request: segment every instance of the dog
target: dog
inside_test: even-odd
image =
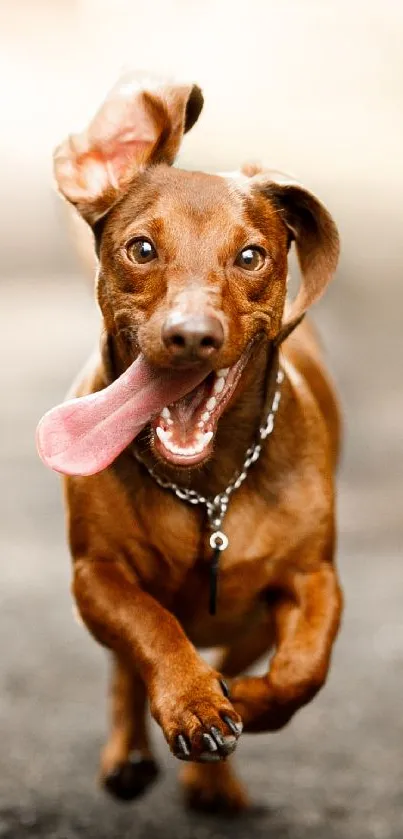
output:
[[[100,351],[88,364],[71,399],[47,413],[38,426],[38,450],[45,463],[64,475],[69,540],[73,561],[73,593],[80,617],[94,638],[112,653],[111,732],[101,758],[101,780],[118,799],[130,800],[144,792],[158,774],[146,722],[147,703],[173,754],[183,761],[182,782],[189,805],[239,812],[249,801],[228,760],[243,732],[273,732],[286,725],[298,709],[310,702],[325,682],[342,611],[342,596],[335,566],[335,474],[340,444],[340,412],[313,328],[302,318],[321,295],[336,270],[339,250],[338,231],[327,209],[309,190],[280,174],[247,165],[241,172],[218,175],[172,167],[184,134],[191,129],[202,111],[203,95],[197,85],[152,83],[141,86],[129,75],[115,86],[85,132],[69,137],[55,152],[55,175],[59,191],[91,227],[98,260],[96,290],[103,321]],[[287,302],[288,253],[294,241],[301,269],[301,287],[292,305]],[[264,676],[244,675],[254,662],[272,654]],[[201,657],[197,649],[217,647],[220,655],[213,668]]]

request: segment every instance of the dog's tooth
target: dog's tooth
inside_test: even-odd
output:
[[[230,368],[224,368],[219,370],[218,370],[216,375],[218,376],[216,377],[223,377],[225,378],[228,373]]]
[[[173,425],[173,421],[170,417],[166,419],[166,421],[168,425],[168,426],[172,426]]]
[[[214,386],[214,392],[218,394],[221,393],[224,388],[225,384],[225,379],[224,377],[220,377],[216,379]]]
[[[207,402],[206,404],[206,408],[210,411],[214,409],[216,407],[217,401],[215,397],[211,397]]]
[[[207,411],[205,411],[201,416],[201,418],[204,423],[208,421],[210,418],[210,413]]]
[[[213,431],[209,431],[205,433],[204,433],[202,438],[203,442],[203,448],[206,447],[213,437]]]
[[[182,456],[191,456],[195,454],[195,449],[191,446],[187,447],[178,447],[178,449],[177,453]]]
[[[169,419],[171,415],[168,407],[164,407],[161,412],[161,417],[166,418],[164,419]]]
[[[196,453],[201,453],[204,447],[204,434],[200,433],[199,432],[196,436],[195,445],[195,449]]]
[[[203,428],[204,427],[204,423],[203,421],[199,421],[197,424],[198,429],[199,428]]]
[[[162,426],[157,426],[156,429],[156,433],[161,442],[165,444],[166,446],[168,436],[168,432],[161,427]]]

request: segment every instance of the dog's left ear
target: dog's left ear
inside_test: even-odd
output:
[[[73,204],[88,223],[93,224],[119,199],[137,171],[150,164],[161,162],[172,164],[177,154],[183,135],[194,125],[203,107],[203,97],[200,88],[195,85],[164,85],[155,80],[139,81],[132,76],[126,76],[119,81],[111,91],[86,130],[80,134],[70,135],[63,144],[56,149],[54,156],[54,171],[59,190],[69,202]]]
[[[301,286],[288,314],[288,319],[283,325],[279,338],[283,340],[302,318],[309,307],[320,298],[336,270],[339,253],[339,235],[335,224],[329,212],[315,196],[299,184],[278,172],[260,173],[250,181],[254,189],[259,189],[274,205],[295,242],[302,276]]]

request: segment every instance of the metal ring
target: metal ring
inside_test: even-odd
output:
[[[210,547],[214,550],[224,551],[228,547],[229,541],[227,536],[223,532],[219,531],[215,531],[210,537]]]

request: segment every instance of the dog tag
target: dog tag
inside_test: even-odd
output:
[[[210,538],[210,545],[213,550],[213,555],[210,564],[210,585],[209,608],[209,614],[215,617],[217,609],[218,579],[220,553],[228,547],[228,537],[220,531],[215,531]]]

